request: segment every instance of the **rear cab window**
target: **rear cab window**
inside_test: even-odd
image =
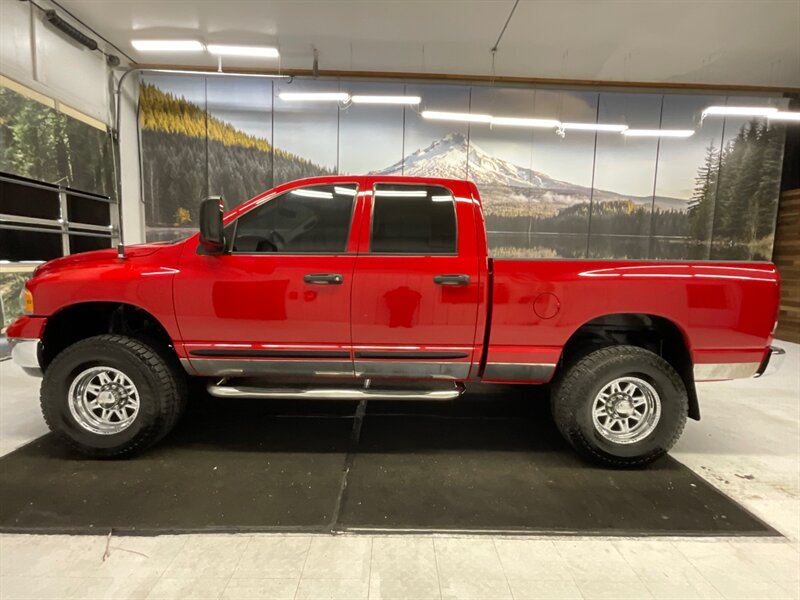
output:
[[[452,192],[446,187],[435,185],[409,184],[385,184],[379,183],[374,185],[371,229],[370,234],[370,252],[377,254],[446,255],[457,255],[457,230],[455,202]]]

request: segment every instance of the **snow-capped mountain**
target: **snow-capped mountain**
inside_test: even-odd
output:
[[[590,188],[552,178],[544,173],[520,166],[490,154],[460,133],[451,133],[435,141],[425,148],[419,149],[398,162],[371,174],[436,177],[461,179],[468,178],[486,190],[490,186],[532,188],[534,198],[540,202],[565,206],[581,202],[588,202],[592,192]],[[652,196],[635,197],[602,190],[594,190],[594,200],[630,200],[638,204],[652,203]],[[675,198],[657,197],[656,204],[664,208],[685,210],[687,204],[685,200]],[[526,200],[524,195],[514,194],[520,200]]]

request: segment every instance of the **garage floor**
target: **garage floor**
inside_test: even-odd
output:
[[[798,598],[800,591],[800,347],[783,343],[789,354],[782,370],[775,378],[704,385],[700,389],[703,422],[691,423],[672,456],[784,534],[786,538],[716,538],[529,537],[444,535],[300,535],[296,534],[168,535],[153,537],[57,536],[2,535],[0,541],[0,598],[187,598],[315,598],[319,597],[510,598]],[[0,451],[8,452],[40,436],[45,430],[38,411],[33,383],[7,361],[0,364]],[[376,439],[365,426],[362,442],[367,446],[412,430],[419,422],[385,430]],[[80,478],[82,490],[105,489],[108,483],[75,469],[62,475]],[[554,438],[544,449],[566,465],[572,458]],[[396,447],[391,452],[365,453],[382,459],[371,468],[380,470],[387,457],[397,459],[410,449]],[[396,521],[410,506],[408,497],[387,514],[392,526],[408,524]],[[365,487],[354,478],[344,501],[358,503]],[[491,442],[497,432],[490,427],[474,433]],[[463,436],[471,432],[460,428],[471,420],[452,418],[443,423],[458,424]],[[206,445],[188,450],[219,455],[218,449]],[[426,432],[425,446],[436,445],[436,431]],[[13,490],[1,489],[4,498],[14,498]],[[315,457],[328,455],[313,448],[308,452]],[[325,435],[312,427],[317,443]],[[69,520],[70,515],[56,514],[49,518]],[[354,456],[353,473],[357,470],[359,455]],[[366,419],[386,420],[368,413]],[[314,466],[325,473],[326,464]],[[36,479],[35,467],[28,478]]]

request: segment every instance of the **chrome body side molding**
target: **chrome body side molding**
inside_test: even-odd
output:
[[[432,379],[445,380],[467,380],[471,363],[465,362],[419,361],[400,360],[396,361],[377,360],[373,361],[361,360],[355,360],[355,373],[357,377],[388,377]]]
[[[532,363],[487,363],[483,375],[483,379],[492,381],[547,381],[552,377],[557,364],[543,363],[536,364]]]
[[[244,359],[204,359],[193,358],[188,361],[198,375],[216,377],[239,377],[273,375],[283,375],[313,377],[353,377],[353,363],[349,361],[323,360],[274,360]]]

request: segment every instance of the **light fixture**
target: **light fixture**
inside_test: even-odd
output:
[[[333,194],[330,192],[321,191],[309,189],[297,189],[291,191],[291,194],[303,197],[316,198],[320,198],[329,199],[333,198]]]
[[[259,78],[291,79],[291,76],[287,75],[263,73],[253,73],[225,72],[204,70],[176,69],[145,68],[140,70],[149,72],[188,75],[208,77],[234,77]]]
[[[800,111],[796,112],[788,111],[777,111],[766,116],[770,120],[795,121],[800,122]]]
[[[570,129],[577,130],[612,132],[623,132],[628,129],[628,125],[618,124],[586,123],[573,122],[566,122],[561,124],[561,129],[566,130]]]
[[[776,107],[756,106],[710,106],[702,111],[702,119],[709,115],[730,116],[766,116],[778,111]]]
[[[492,116],[487,114],[465,113],[452,112],[434,111],[422,111],[422,117],[426,119],[454,121],[479,122],[488,123],[492,121]]]
[[[391,104],[414,105],[419,104],[422,99],[418,96],[392,96],[370,95],[353,95],[350,99],[353,103],[374,104]]]
[[[280,99],[286,101],[327,101],[346,102],[351,98],[347,92],[282,92],[278,95]]]
[[[517,126],[523,127],[546,128],[553,128],[561,126],[560,121],[552,119],[524,118],[512,117],[496,117],[492,116],[490,121],[492,125]]]
[[[219,44],[208,44],[207,47],[209,53],[222,56],[245,56],[254,57],[277,58],[280,56],[277,48],[268,46],[225,45]]]
[[[137,50],[145,52],[156,51],[181,52],[192,52],[201,51],[205,48],[200,41],[194,40],[132,40],[130,44]]]
[[[693,130],[663,129],[628,129],[621,132],[623,136],[636,137],[667,137],[684,138],[691,137],[696,132]]]
[[[58,29],[74,40],[93,51],[98,49],[97,41],[85,34],[58,15],[55,10],[46,10],[44,13],[46,20],[54,27]]]

